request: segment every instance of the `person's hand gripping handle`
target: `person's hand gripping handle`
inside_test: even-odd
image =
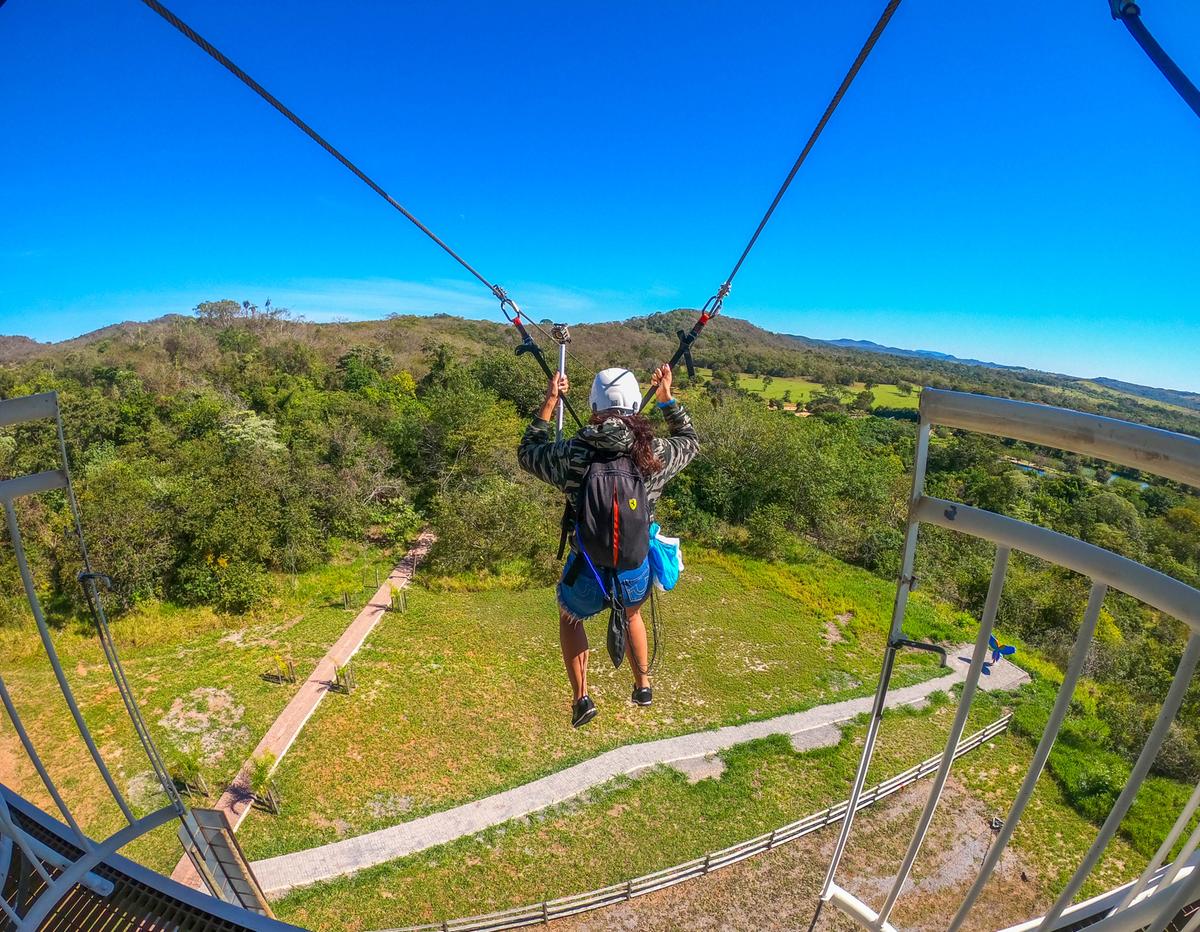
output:
[[[542,406],[539,412],[539,416],[542,420],[549,421],[557,408],[561,399],[567,395],[570,389],[568,377],[565,373],[552,373],[548,382]]]
[[[655,390],[657,403],[663,404],[668,403],[672,400],[673,374],[669,364],[664,364],[656,369],[651,380],[652,386]]]

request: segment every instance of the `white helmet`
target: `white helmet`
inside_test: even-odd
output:
[[[590,394],[590,407],[593,412],[601,412],[612,410],[620,414],[633,414],[639,412],[641,405],[641,393],[639,383],[631,371],[621,368],[607,368],[597,374],[593,382]]]

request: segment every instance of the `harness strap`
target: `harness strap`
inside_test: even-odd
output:
[[[606,585],[600,573],[597,569],[584,549],[581,547],[578,552],[583,557],[602,591],[608,593],[610,589],[614,589],[616,585],[611,586]],[[616,574],[614,570],[612,573],[612,579],[615,584],[616,579]],[[578,531],[578,524],[576,524],[576,531]]]
[[[576,509],[575,504],[570,497],[566,497],[564,504],[564,509],[561,521],[561,529],[557,560],[563,560],[565,555],[569,536],[575,522],[575,515]]]
[[[583,565],[578,559],[572,561],[563,578],[563,583],[568,589],[574,586],[578,579],[582,571]]]

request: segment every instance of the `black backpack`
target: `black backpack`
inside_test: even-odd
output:
[[[622,571],[637,568],[646,560],[649,547],[649,528],[652,521],[651,509],[646,499],[644,479],[629,455],[620,455],[612,458],[597,458],[589,465],[575,499],[575,525],[577,545],[595,568]]]

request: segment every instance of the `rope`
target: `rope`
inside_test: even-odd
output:
[[[732,282],[760,236],[789,187],[878,40],[887,26],[901,0],[890,0],[824,112],[740,256],[719,290],[709,302],[712,306],[708,316],[715,316],[720,310],[723,299],[729,292]]]
[[[1129,32],[1184,101],[1196,115],[1200,117],[1200,90],[1175,63],[1153,37],[1141,19],[1138,5],[1128,0],[1113,0],[1113,16],[1124,24]]]
[[[413,224],[488,289],[501,303],[501,310],[512,323],[507,307],[511,307],[517,316],[521,313],[502,287],[488,280],[411,212],[391,196],[376,182],[290,109],[206,39],[157,0],[141,0],[149,7],[256,93],[314,141]]]
[[[651,578],[649,600],[651,620],[651,628],[653,640],[653,647],[645,669],[640,666],[630,650],[631,667],[641,675],[650,676],[656,668],[661,640],[661,635],[657,607],[657,596],[655,590],[654,580]]]

